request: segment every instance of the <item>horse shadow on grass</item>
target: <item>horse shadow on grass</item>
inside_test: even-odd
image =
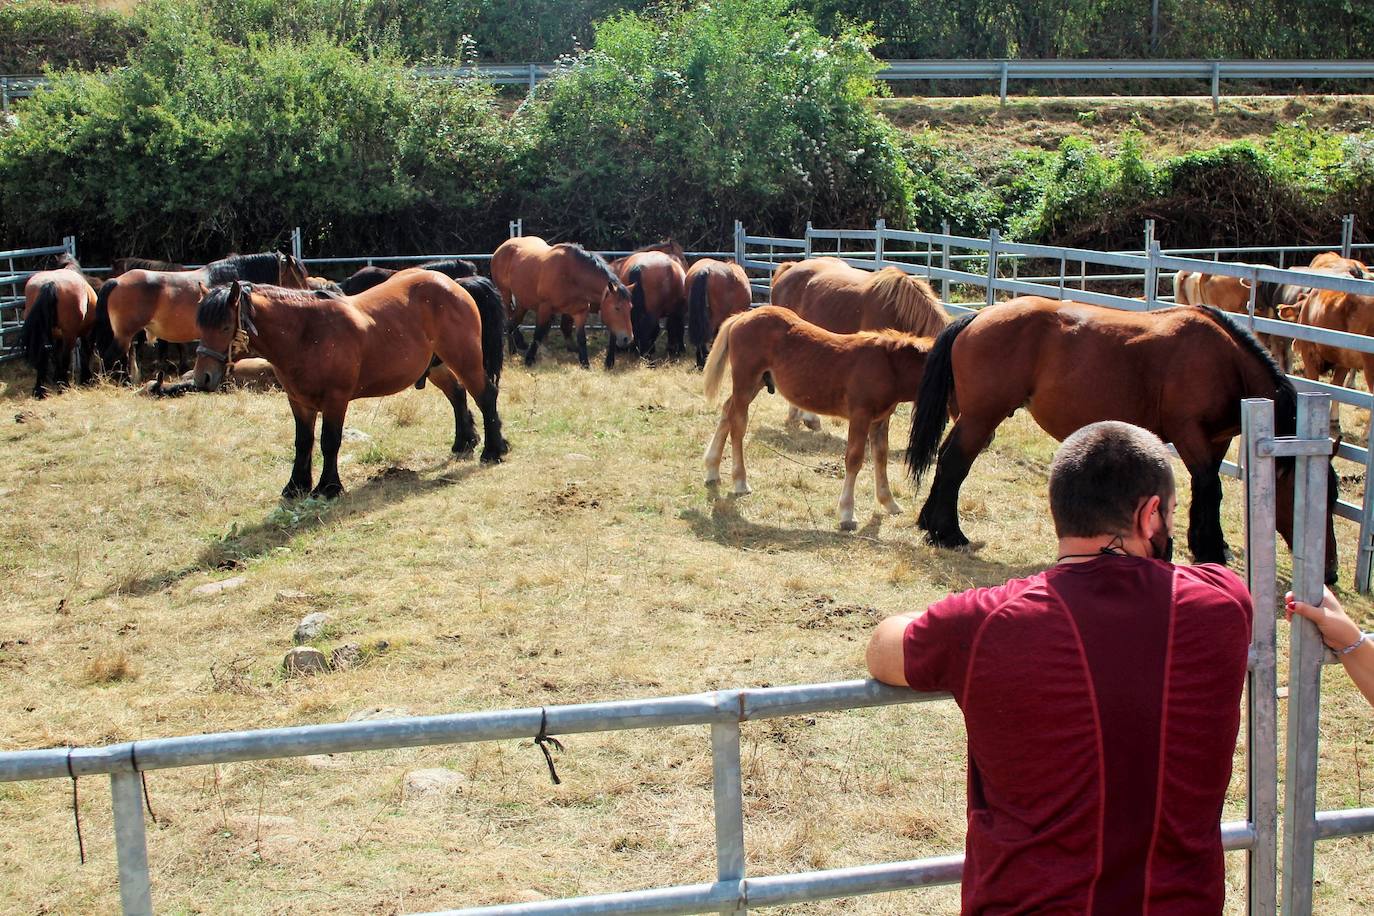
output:
[[[826,424],[819,432],[801,427],[793,429],[771,425],[758,424],[751,427],[750,434],[755,440],[784,455],[784,457],[798,455],[822,456],[843,460],[847,443],[845,438],[834,434],[828,424],[827,420],[823,419]]]
[[[474,459],[460,464],[447,462],[418,470],[393,466],[381,469],[334,501],[315,499],[283,500],[260,521],[241,528],[234,522],[228,533],[206,544],[195,560],[179,568],[161,571],[110,587],[106,596],[117,593],[145,596],[163,591],[190,575],[211,569],[234,570],[289,543],[298,536],[326,524],[345,524],[363,519],[381,509],[408,498],[461,483],[481,468]]]

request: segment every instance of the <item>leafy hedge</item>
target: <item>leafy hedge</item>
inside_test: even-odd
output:
[[[38,74],[48,67],[94,69],[121,63],[131,47],[140,40],[140,29],[130,17],[115,11],[95,9],[51,0],[13,0],[0,6],[0,74]]]

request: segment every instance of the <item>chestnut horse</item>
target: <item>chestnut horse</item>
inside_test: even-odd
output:
[[[583,368],[589,368],[585,325],[593,304],[598,304],[610,337],[606,360],[607,369],[613,365],[616,347],[627,348],[633,339],[630,292],[601,257],[574,243],[561,243],[551,246],[537,236],[523,236],[506,240],[494,252],[491,264],[492,278],[501,293],[511,331],[512,348],[523,343],[518,334],[518,325],[530,310],[536,312],[536,330],[533,341],[525,351],[525,365],[533,366],[539,346],[549,331],[555,316],[571,316],[576,334],[579,361]]]
[[[135,333],[145,329],[150,339],[177,343],[198,340],[196,308],[209,288],[226,284],[236,280],[275,284],[302,289],[307,287],[307,270],[298,258],[278,252],[229,256],[196,270],[175,272],[135,269],[106,282],[99,290],[93,341],[108,369],[118,375],[135,371],[131,348]]]
[[[656,250],[636,253],[616,262],[617,274],[631,292],[631,319],[635,344],[642,357],[651,357],[660,331],[660,320],[667,326],[667,354],[671,359],[684,353],[684,330],[687,308],[684,267],[668,254]]]
[[[733,492],[739,496],[750,492],[744,463],[743,442],[750,404],[764,385],[764,373],[770,374],[778,391],[790,402],[817,413],[849,419],[849,431],[845,455],[846,475],[839,502],[840,530],[855,530],[854,493],[856,477],[862,466],[866,441],[872,445],[876,499],[890,515],[902,512],[892,495],[887,476],[889,418],[899,403],[915,399],[933,340],[891,331],[836,334],[806,322],[787,309],[765,306],[729,317],[721,327],[703,372],[706,401],[714,403],[727,365],[731,369],[733,388],[705,454],[707,487],[719,484],[721,462],[727,434],[733,446]]]
[[[504,330],[499,306],[482,312],[472,297],[450,278],[433,271],[414,269],[400,272],[382,284],[355,297],[316,294],[269,286],[255,287],[237,281],[209,293],[199,305],[196,319],[201,342],[193,377],[200,390],[214,390],[221,384],[236,335],[244,330],[251,346],[268,360],[287,395],[295,421],[295,462],[282,496],[289,499],[309,494],[330,499],[344,492],[336,467],[346,412],[351,400],[389,395],[405,389],[426,375],[449,398],[455,417],[454,454],[468,454],[478,441],[464,391],[472,393],[484,419],[482,462],[498,462],[508,449],[497,410],[497,381],[501,369]],[[316,417],[322,413],[323,469],[317,485],[311,490],[311,467]],[[447,371],[430,373],[436,355]]]
[[[752,293],[747,274],[737,263],[703,258],[692,264],[685,277],[688,302],[688,337],[695,350],[697,368],[702,368],[715,337],[724,321],[731,316],[749,309],[752,302]]]
[[[374,265],[366,265],[338,284],[340,291],[347,295],[355,295],[379,284],[399,271]],[[445,274],[455,280],[477,275],[477,267],[473,262],[465,259],[449,259],[429,262],[418,266]]]
[[[1220,522],[1221,483],[1218,470],[1233,437],[1240,431],[1240,401],[1244,398],[1274,399],[1278,435],[1295,434],[1297,402],[1294,387],[1267,350],[1227,314],[1214,308],[1185,306],[1139,313],[1035,297],[1021,297],[959,318],[937,337],[923,376],[909,443],[907,462],[917,482],[939,453],[934,485],[917,521],[934,545],[949,547],[968,545],[957,515],[959,489],[977,455],[989,444],[998,425],[1024,405],[1043,430],[1060,441],[1089,423],[1111,419],[1140,425],[1174,445],[1193,482],[1187,542],[1197,562],[1226,562],[1228,552]],[[1279,459],[1277,529],[1291,545],[1294,466],[1292,459]],[[1335,539],[1328,513],[1326,581],[1336,581]],[[942,447],[939,442],[952,409],[958,417]],[[1333,505],[1337,494],[1335,473],[1331,471],[1329,496]]]
[[[64,387],[70,378],[73,353],[79,359],[79,381],[84,384],[91,379],[91,353],[80,351],[95,322],[96,290],[74,257],[65,254],[59,257],[57,269],[33,273],[24,284],[24,316],[19,343],[37,374],[33,394],[37,398],[45,397],[44,379],[48,369],[50,350],[57,345],[52,369],[53,382]]]
[[[1374,296],[1310,288],[1293,305],[1285,304],[1279,307],[1279,315],[1304,325],[1368,336],[1374,335]],[[1304,378],[1316,380],[1326,371],[1332,371],[1332,383],[1344,387],[1356,371],[1364,371],[1366,385],[1374,392],[1374,354],[1364,353],[1341,347],[1294,339],[1293,348],[1302,361],[1301,373]],[[1334,438],[1340,439],[1339,404],[1333,400],[1331,407],[1331,431]]]
[[[920,336],[936,336],[950,321],[934,291],[926,281],[892,266],[875,272],[853,267],[840,258],[827,256],[780,264],[773,273],[770,297],[772,304],[790,308],[807,321],[837,333],[889,329]],[[800,419],[811,429],[820,429],[819,419],[813,414],[792,408],[785,424],[792,428]]]

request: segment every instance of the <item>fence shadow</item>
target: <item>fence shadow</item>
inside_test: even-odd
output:
[[[169,569],[111,585],[103,595],[124,594],[146,596],[165,590],[190,575],[212,569],[238,569],[324,523],[343,524],[362,519],[383,508],[413,496],[459,484],[481,468],[473,459],[464,463],[446,462],[419,470],[393,466],[383,468],[333,502],[312,499],[281,502],[259,521],[242,528],[233,525],[228,535],[216,539],[204,546],[194,561],[178,568]]]

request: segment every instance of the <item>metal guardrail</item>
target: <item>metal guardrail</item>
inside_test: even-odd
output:
[[[876,78],[891,82],[922,80],[965,81],[998,81],[1000,99],[1007,100],[1011,80],[1208,80],[1214,106],[1220,102],[1222,80],[1353,80],[1374,79],[1374,60],[1127,60],[1073,59],[1038,60],[1008,59],[960,60],[928,59],[908,60],[885,60]],[[430,66],[413,68],[418,76],[439,79],[473,78],[496,84],[519,84],[532,88],[568,64],[541,62],[522,62],[443,67]],[[7,111],[10,99],[29,96],[46,84],[45,77],[28,75],[0,76],[0,96]]]

